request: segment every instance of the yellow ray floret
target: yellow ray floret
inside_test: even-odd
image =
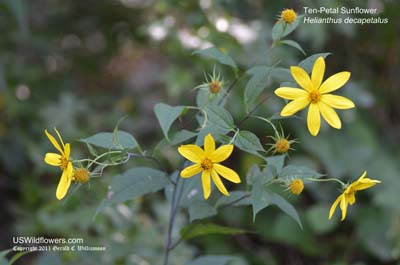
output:
[[[61,136],[56,128],[55,131],[59,139],[60,143],[45,129],[45,133],[48,138],[53,145],[59,152],[61,154],[53,153],[46,153],[44,160],[47,164],[54,166],[61,167],[62,173],[56,192],[56,198],[59,200],[63,199],[67,193],[71,183],[73,175],[73,166],[70,160],[70,143],[64,144]]]
[[[233,145],[223,145],[216,149],[214,139],[210,133],[204,139],[204,150],[199,146],[191,144],[187,145],[183,145],[178,148],[178,152],[185,158],[194,163],[194,164],[183,169],[180,174],[182,178],[188,178],[200,173],[202,182],[204,198],[208,199],[211,193],[211,178],[220,192],[229,197],[229,193],[225,187],[220,177],[220,176],[234,183],[240,183],[241,181],[239,175],[233,170],[218,163],[227,159],[231,154],[233,150]]]
[[[373,180],[365,177],[367,174],[366,170],[364,172],[358,180],[354,182],[347,186],[342,194],[338,196],[338,197],[333,204],[330,210],[329,215],[329,219],[331,219],[333,215],[338,204],[340,203],[340,208],[342,212],[342,216],[341,220],[343,221],[345,219],[347,212],[347,208],[349,204],[352,205],[354,204],[356,200],[355,195],[357,191],[363,190],[371,187],[381,182],[377,180]]]
[[[313,136],[317,135],[320,129],[320,115],[324,118],[329,125],[337,129],[341,129],[341,121],[334,108],[339,109],[347,109],[355,107],[354,103],[350,100],[341,96],[329,94],[345,85],[349,79],[351,74],[345,71],[335,74],[322,82],[323,80],[325,69],[325,61],[323,57],[319,57],[315,62],[310,77],[305,70],[297,66],[292,66],[290,70],[293,77],[301,89],[290,87],[281,87],[275,90],[275,94],[280,97],[285,99],[292,100],[281,111],[281,116],[290,116],[309,106],[307,118],[307,123],[309,131]]]

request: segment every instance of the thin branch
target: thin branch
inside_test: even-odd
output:
[[[240,121],[239,122],[236,127],[239,128],[240,128],[240,127],[246,120],[250,118],[253,113],[266,101],[271,97],[271,94],[269,94],[265,96],[251,111]]]

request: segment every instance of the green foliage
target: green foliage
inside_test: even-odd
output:
[[[270,192],[265,189],[262,185],[252,185],[252,195],[251,200],[252,198],[253,216],[253,221],[255,221],[256,216],[258,212],[267,207],[271,205],[275,205],[295,220],[302,229],[302,224],[299,217],[297,212],[294,207],[281,196],[275,193]]]
[[[287,45],[295,48],[301,52],[302,52],[303,55],[306,55],[305,50],[304,52],[303,48],[299,45],[300,44],[292,40],[283,40],[278,43],[286,44]]]
[[[272,38],[274,42],[275,43],[288,35],[294,31],[299,25],[304,15],[299,15],[301,16],[297,16],[296,20],[293,23],[289,24],[288,24],[282,20],[280,20],[277,22],[275,24],[272,29]]]
[[[196,220],[207,218],[213,216],[217,214],[217,210],[206,202],[207,201],[201,200],[194,200],[190,205],[188,209],[190,222],[192,222]]]
[[[106,132],[101,132],[87,138],[82,139],[79,141],[92,145],[99,147],[110,149],[133,149],[138,147],[138,144],[135,138],[130,134],[124,131],[118,131],[117,138],[116,138],[114,133]],[[93,148],[91,152],[95,152],[93,150]],[[91,150],[91,148],[88,149]]]
[[[194,51],[193,54],[197,54],[202,56],[211,58],[218,61],[218,62],[222,64],[227,65],[235,69],[237,68],[237,67],[233,59],[228,55],[222,52],[218,49],[214,47],[213,47],[201,50]]]
[[[316,59],[322,56],[324,59],[332,53],[319,53],[310,56],[301,61],[298,65],[299,67],[303,68],[306,72],[311,73],[312,68]]]
[[[208,119],[209,124],[213,126],[216,130],[222,134],[225,134],[233,130],[235,127],[232,115],[224,108],[217,105],[209,105],[206,107],[206,111]]]
[[[171,126],[176,119],[180,116],[181,116],[185,109],[185,107],[183,106],[177,106],[173,107],[163,103],[159,103],[154,106],[154,111],[166,139],[169,140],[168,133]]]
[[[203,256],[196,259],[192,261],[186,263],[185,265],[211,265],[209,264],[216,265],[227,265],[236,257],[230,256],[214,256],[210,255],[208,256]]]
[[[150,168],[144,167],[136,167],[128,170],[122,174],[113,177],[108,194],[108,198],[103,199],[103,200],[97,209],[96,214],[101,211],[105,208],[114,204],[122,202],[133,199],[137,197],[142,196],[148,193],[152,193],[157,191],[165,187],[169,182],[164,173],[161,171]]]
[[[249,131],[239,131],[239,132],[236,137],[234,143],[238,148],[249,153],[263,157],[258,153],[261,152],[265,152],[265,151],[260,141],[257,136],[253,133]]]
[[[232,191],[231,193],[230,191],[230,196],[221,196],[217,201],[215,204],[216,209],[217,208],[229,205],[230,206],[244,206],[251,205],[250,195],[252,195],[248,192],[242,191]]]
[[[218,225],[211,223],[192,223],[182,228],[180,231],[181,239],[186,240],[197,237],[210,234],[236,235],[237,234],[249,233],[250,232],[242,229],[241,229],[223,226]]]
[[[314,178],[319,178],[323,176],[323,175],[310,168],[303,166],[299,166],[287,165],[280,171],[279,176],[281,178],[292,179],[297,178],[301,179]]]
[[[250,106],[249,105],[254,103],[259,95],[263,92],[268,83],[269,77],[270,79],[270,74],[273,69],[274,68],[263,66],[259,66],[250,69],[246,72],[252,75],[246,85],[244,92],[244,99],[246,106]]]

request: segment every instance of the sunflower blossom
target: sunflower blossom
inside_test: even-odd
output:
[[[342,87],[350,78],[350,72],[345,71],[335,74],[322,82],[325,70],[325,61],[323,57],[319,57],[315,62],[312,71],[311,78],[303,68],[296,66],[292,66],[290,69],[292,76],[302,89],[290,87],[281,87],[275,90],[275,94],[281,98],[293,100],[283,108],[280,114],[282,116],[290,116],[309,106],[307,118],[307,123],[309,131],[313,136],[317,135],[320,129],[320,114],[326,120],[329,125],[337,129],[341,129],[341,121],[334,109],[347,109],[355,107],[354,103],[350,100],[341,96],[329,94],[329,92],[332,92]]]
[[[373,180],[365,177],[367,174],[366,170],[364,172],[360,178],[356,181],[347,186],[342,194],[338,196],[338,197],[333,204],[330,210],[329,215],[329,219],[331,219],[336,208],[340,201],[340,208],[342,212],[342,216],[341,220],[343,221],[345,219],[347,211],[348,204],[352,205],[354,204],[356,200],[355,195],[357,191],[366,189],[371,187],[381,182],[377,180]]]
[[[47,164],[60,167],[62,171],[62,173],[56,192],[56,197],[59,201],[64,198],[69,188],[74,174],[73,169],[72,163],[70,160],[70,143],[64,144],[64,143],[59,132],[55,128],[55,131],[60,141],[61,145],[58,142],[46,129],[45,134],[53,145],[59,152],[61,154],[55,153],[46,153],[44,160]]]
[[[228,180],[234,183],[240,183],[241,181],[239,175],[233,170],[218,163],[227,159],[231,154],[233,150],[233,145],[229,144],[227,145],[223,145],[216,149],[214,139],[210,133],[204,139],[204,150],[199,146],[191,144],[187,145],[183,145],[178,148],[178,152],[184,157],[195,164],[189,166],[182,170],[180,174],[182,178],[188,178],[202,172],[201,176],[203,189],[204,198],[208,199],[211,193],[211,178],[218,189],[223,195],[229,196],[229,193],[225,187],[219,175]]]

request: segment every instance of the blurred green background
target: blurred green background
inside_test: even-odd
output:
[[[120,127],[136,136],[142,146],[154,146],[162,136],[153,111],[154,104],[161,101],[172,105],[195,104],[195,94],[191,89],[203,82],[203,71],[211,72],[215,63],[190,54],[195,50],[214,45],[229,53],[243,70],[261,64],[269,64],[272,58],[281,58],[284,67],[296,64],[305,57],[291,47],[271,49],[271,29],[281,9],[292,8],[303,14],[303,6],[316,7],[322,6],[373,7],[378,9],[377,16],[389,18],[389,24],[356,25],[352,24],[303,24],[289,37],[300,43],[308,55],[323,52],[334,53],[327,58],[327,76],[339,71],[352,71],[351,81],[339,93],[352,99],[357,104],[357,109],[340,113],[344,128],[338,131],[325,125],[316,139],[308,134],[304,120],[289,120],[282,123],[284,130],[301,141],[291,154],[289,163],[306,165],[328,175],[345,181],[358,178],[365,169],[371,178],[378,179],[384,183],[357,195],[357,203],[350,208],[345,222],[327,220],[328,209],[339,192],[330,185],[308,185],[300,197],[288,197],[295,203],[305,227],[303,231],[290,219],[272,207],[262,211],[253,225],[251,209],[242,207],[224,210],[211,220],[219,224],[240,227],[259,232],[237,236],[206,236],[183,243],[172,253],[171,264],[180,264],[200,254],[235,255],[242,258],[237,264],[336,264],[400,264],[400,158],[400,33],[399,1],[368,0],[362,1],[323,1],[201,0],[197,1],[115,0],[98,1],[24,0],[0,0],[0,7],[0,221],[0,249],[10,248],[14,236],[81,237],[87,244],[106,245],[108,252],[50,252],[29,254],[15,264],[161,264],[169,207],[161,193],[110,208],[93,218],[97,206],[105,196],[112,176],[124,168],[108,169],[103,178],[94,180],[77,190],[64,202],[56,201],[55,190],[60,173],[44,164],[43,155],[52,148],[44,134],[44,129],[56,127],[61,131],[66,142],[70,142],[75,157],[88,155],[84,145],[75,140],[103,131],[111,131],[121,116],[129,115]],[[238,111],[247,79],[242,79],[227,102],[237,120],[245,115]],[[254,161],[254,157],[236,151],[231,162],[243,176]],[[248,122],[247,126],[267,144],[270,133],[263,124]],[[257,114],[266,115],[282,107],[282,100],[274,98],[261,107]],[[165,150],[163,160],[172,171],[176,150]],[[234,78],[223,66],[216,65],[228,82]],[[264,93],[272,92],[280,84],[271,82]],[[177,223],[185,223],[185,213],[180,213]],[[124,169],[144,162],[133,160]]]

